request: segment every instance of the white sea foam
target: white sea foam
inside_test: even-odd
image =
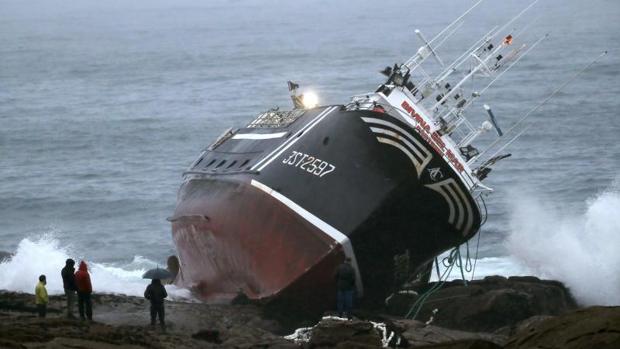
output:
[[[462,259],[463,269],[463,274],[456,264],[450,272],[444,275],[446,267],[441,264],[443,259],[449,256],[450,250],[438,256],[440,262],[439,273],[447,280],[453,280],[460,279],[464,276],[466,280],[478,279],[482,279],[487,276],[492,276],[496,275],[508,277],[509,276],[519,276],[532,275],[532,271],[518,261],[514,258],[509,256],[503,257],[480,257],[474,266],[474,261],[473,256],[468,263],[463,255]],[[439,278],[436,272],[436,267],[434,264],[430,281],[438,281]],[[461,253],[464,253],[464,248],[461,246]]]
[[[489,257],[481,258],[477,261],[473,278],[478,279],[491,275],[513,276],[518,275],[530,275],[562,281],[571,291],[580,303],[586,305],[620,305],[620,181],[616,181],[610,188],[586,202],[585,209],[577,213],[567,208],[561,203],[551,204],[533,194],[521,190],[510,195],[511,209],[509,236],[504,243],[510,255],[499,257]],[[459,279],[462,277],[459,267],[454,267],[447,279]],[[464,275],[467,280],[472,279],[472,273],[465,271]],[[449,251],[439,256],[439,261],[448,256]],[[431,279],[435,282],[438,278],[434,270]],[[444,267],[440,265],[440,274],[444,271]]]
[[[66,258],[72,258],[79,263],[80,259],[74,256],[69,249],[62,248],[59,243],[52,235],[48,234],[36,239],[26,238],[20,242],[12,258],[0,264],[0,289],[33,293],[39,275],[45,274],[47,278],[47,289],[50,294],[59,294],[63,293],[62,279],[59,272],[65,264]],[[157,267],[157,263],[141,256],[135,256],[130,263],[123,265],[115,265],[103,263],[97,263],[86,261],[88,264],[94,291],[102,293],[112,293],[138,296],[142,296],[145,288],[150,281],[140,278],[146,270]],[[169,294],[172,299],[191,299],[190,291],[171,285],[166,285]]]
[[[514,203],[511,218],[511,230],[506,245],[514,259],[531,269],[534,274],[542,277],[560,280],[568,286],[579,302],[586,305],[620,305],[620,191],[617,184],[588,201],[585,210],[580,213],[568,212],[561,202],[551,204],[542,202],[532,195],[518,194],[510,201]]]

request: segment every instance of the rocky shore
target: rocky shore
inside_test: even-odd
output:
[[[488,277],[465,285],[460,281],[449,282],[429,296],[419,309],[415,320],[404,318],[419,297],[412,291],[392,295],[383,309],[358,309],[352,322],[329,315],[320,320],[298,319],[294,322],[278,322],[272,314],[267,314],[261,306],[251,304],[219,305],[185,302],[166,302],[168,328],[164,331],[149,326],[148,304],[143,298],[115,295],[94,295],[94,322],[86,322],[66,318],[63,313],[64,298],[51,295],[47,319],[36,318],[33,296],[28,294],[0,291],[0,348],[221,348],[379,348],[383,347],[430,348],[620,348],[620,307],[596,307],[580,308],[562,283],[529,277]]]

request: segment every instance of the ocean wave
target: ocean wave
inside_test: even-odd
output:
[[[15,252],[11,258],[0,264],[0,289],[30,293],[34,292],[39,275],[47,275],[47,289],[50,294],[60,294],[64,293],[61,275],[60,273],[65,264],[66,259],[72,258],[78,262],[82,259],[71,251],[71,247],[61,247],[60,242],[51,234],[45,234],[37,238],[25,238],[20,241]],[[149,281],[141,278],[146,270],[156,267],[158,263],[142,256],[134,256],[131,262],[123,264],[88,262],[94,292],[120,294],[135,296],[142,296]],[[170,285],[165,285],[171,299],[193,299],[189,290]]]
[[[609,188],[588,200],[582,212],[576,212],[564,203],[543,201],[533,194],[527,193],[513,194],[512,204],[513,208],[510,221],[511,230],[506,245],[513,259],[531,270],[537,275],[562,281],[567,285],[580,303],[587,305],[620,305],[620,273],[620,248],[620,181],[616,180]]]

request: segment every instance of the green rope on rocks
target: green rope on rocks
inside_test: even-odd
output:
[[[412,306],[405,317],[408,318],[415,319],[426,301],[431,295],[440,289],[447,281],[455,265],[460,269],[462,280],[465,286],[469,286],[465,276],[465,271],[472,273],[472,281],[473,279],[478,255],[480,239],[480,234],[479,232],[476,248],[476,253],[474,258],[474,262],[472,265],[468,241],[465,242],[466,246],[466,250],[465,265],[463,262],[460,250],[460,246],[456,246],[450,251],[449,255],[442,260],[442,263],[446,268],[442,274],[440,275],[438,258],[435,256],[435,263],[438,280],[432,287],[421,295]]]
[[[464,266],[460,250],[460,246],[457,246],[450,251],[449,255],[442,260],[442,263],[446,268],[443,273],[439,275],[438,261],[435,258],[436,268],[437,266],[438,281],[428,290],[421,295],[412,306],[405,317],[408,318],[415,319],[421,310],[425,302],[431,295],[440,289],[447,281],[455,265],[460,269],[463,282],[467,285],[464,273],[464,267],[469,272],[471,269],[471,264],[468,245],[467,248],[466,262]]]

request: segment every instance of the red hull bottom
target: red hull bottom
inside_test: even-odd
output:
[[[184,199],[178,204],[172,224],[173,235],[182,268],[176,282],[195,291],[200,298],[213,302],[230,301],[241,292],[251,299],[262,300],[280,300],[325,309],[332,307],[335,300],[335,289],[334,271],[344,258],[342,247],[333,239],[271,196],[245,183],[205,180],[186,182]]]

